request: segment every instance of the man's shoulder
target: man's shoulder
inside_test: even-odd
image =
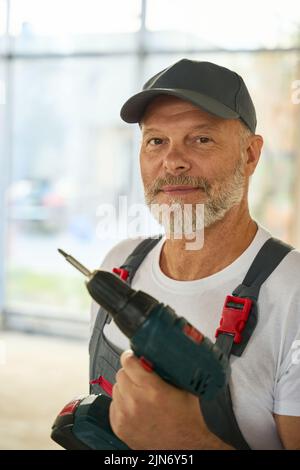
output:
[[[287,254],[275,270],[273,274],[273,280],[281,285],[282,288],[287,289],[291,291],[297,292],[298,296],[300,293],[300,285],[299,281],[300,273],[300,252],[298,249],[294,249]]]
[[[106,270],[110,270],[115,267],[118,267],[123,264],[126,259],[134,250],[146,237],[139,237],[135,238],[131,238],[123,240],[118,243],[111,248],[107,253],[100,266],[100,268]]]
[[[297,247],[288,252],[279,264],[272,274],[274,274],[270,277],[278,278],[285,284],[290,281],[292,285],[299,285],[300,263],[300,251]],[[261,241],[266,242],[269,238],[273,238],[283,243],[287,242],[275,236],[264,227],[260,225],[259,226]]]
[[[284,259],[283,262],[283,268],[288,269],[293,272],[298,272],[298,276],[300,273],[300,251],[297,249],[292,249],[287,255]],[[297,280],[298,282],[299,280],[299,276]]]

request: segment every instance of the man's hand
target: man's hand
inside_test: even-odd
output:
[[[165,382],[156,373],[146,371],[131,351],[125,351],[121,356],[121,362],[122,368],[117,372],[116,383],[113,387],[112,400],[109,413],[110,423],[114,433],[132,449],[152,450],[157,449],[165,450],[172,449],[232,449],[208,430],[202,415],[198,398]]]

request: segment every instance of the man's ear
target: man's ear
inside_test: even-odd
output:
[[[253,174],[258,163],[263,145],[263,136],[254,134],[250,136],[249,137],[246,144],[247,145],[246,150],[247,156],[245,169],[249,177]]]

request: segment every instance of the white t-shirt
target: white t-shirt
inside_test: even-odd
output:
[[[259,308],[258,324],[241,358],[231,355],[231,370],[230,387],[235,415],[240,428],[247,442],[252,449],[283,449],[277,432],[273,414],[300,416],[300,255],[299,251],[293,250],[283,260],[261,287],[258,304]],[[160,240],[147,256],[135,274],[132,284],[132,288],[144,291],[173,308],[177,314],[185,318],[211,340],[215,342],[215,331],[219,324],[223,305],[226,295],[230,294],[243,280],[255,256],[264,243],[272,235],[258,224],[258,230],[251,244],[233,263],[213,275],[195,281],[177,281],[168,277],[161,271],[159,263],[160,253],[165,239]],[[101,265],[102,269],[110,270],[121,265],[142,239],[130,239],[121,242],[110,251]],[[104,329],[105,336],[114,344],[123,350],[131,348],[128,340],[112,320]],[[92,309],[92,326],[99,307],[93,302]]]

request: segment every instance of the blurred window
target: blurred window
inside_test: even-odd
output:
[[[154,41],[153,45],[159,47],[166,47],[177,50],[194,48],[198,50],[208,49],[212,50],[225,49],[246,49],[250,50],[263,48],[272,49],[279,47],[290,47],[295,45],[295,41],[299,36],[300,6],[293,0],[273,0],[272,3],[259,0],[243,3],[239,0],[227,0],[223,2],[218,0],[211,0],[207,2],[196,0],[184,0],[147,0],[147,19],[146,26],[149,31],[158,33],[152,37]]]
[[[5,41],[5,36],[7,25],[6,21],[7,17],[7,8],[6,0],[0,0],[0,55],[4,53],[6,44]]]
[[[15,79],[14,87],[12,143],[13,179],[8,195],[9,213],[9,233],[10,253],[8,273],[7,307],[16,311],[55,312],[72,316],[88,312],[89,300],[84,288],[83,279],[56,251],[60,247],[78,257],[92,269],[97,267],[114,240],[98,241],[96,231],[97,223],[96,210],[100,203],[116,204],[119,194],[126,194],[130,188],[131,180],[130,171],[132,156],[132,128],[123,126],[119,118],[119,109],[125,98],[133,92],[135,59],[110,58],[100,61],[94,59],[59,61],[14,61],[13,72]],[[122,88],[118,83],[120,70],[122,70]]]
[[[6,0],[0,0],[0,36],[4,35],[6,31],[6,23],[7,5]]]
[[[10,31],[14,41],[14,50],[19,53],[57,52],[85,51],[89,53],[94,51],[107,53],[126,49],[133,50],[136,43],[134,34],[140,29],[140,14],[141,0],[135,0],[75,0],[11,0]]]

